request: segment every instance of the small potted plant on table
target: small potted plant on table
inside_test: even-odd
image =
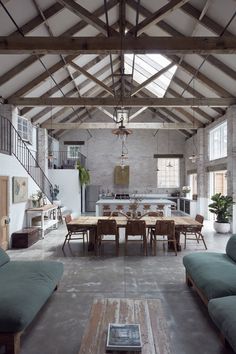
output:
[[[230,230],[230,225],[229,221],[232,216],[232,205],[234,204],[233,199],[231,196],[225,196],[220,193],[217,193],[210,198],[214,202],[210,204],[209,205],[209,211],[212,213],[216,214],[216,220],[214,223],[214,228],[217,233],[228,233]]]

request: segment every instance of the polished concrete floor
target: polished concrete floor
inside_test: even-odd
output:
[[[146,257],[142,256],[140,246],[131,243],[129,250],[130,255],[125,257],[123,243],[121,245],[121,254],[118,258],[114,256],[114,248],[110,244],[105,246],[101,257],[96,257],[83,250],[82,243],[74,240],[70,249],[66,246],[64,255],[61,249],[66,231],[64,225],[57,230],[53,230],[41,240],[29,248],[22,250],[9,250],[10,257],[15,260],[51,259],[60,261],[64,263],[64,274],[59,287],[35,319],[22,336],[21,354],[78,354],[81,340],[89,315],[93,298],[98,297],[145,298],[161,299],[166,316],[173,348],[173,354],[229,354],[234,352],[229,348],[224,348],[219,338],[219,334],[208,315],[207,310],[196,293],[185,285],[185,274],[182,262],[182,256],[190,252],[205,252],[203,245],[192,241],[188,241],[186,250],[178,253],[177,257],[171,252],[164,250],[161,243],[156,257],[150,256]],[[203,230],[209,251],[223,252],[227,241],[230,235],[221,235],[214,233],[210,224],[206,223]]]

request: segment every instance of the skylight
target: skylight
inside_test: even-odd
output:
[[[138,84],[141,84],[149,78],[170,64],[171,62],[160,54],[146,54],[142,55],[135,55],[135,61],[133,77],[134,81]],[[154,80],[146,86],[146,90],[147,89],[158,97],[163,97],[178,66],[175,65],[172,67],[155,80]],[[132,70],[133,60],[134,54],[125,54],[125,74],[132,74]]]

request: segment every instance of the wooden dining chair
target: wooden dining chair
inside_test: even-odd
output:
[[[146,226],[146,222],[143,220],[128,220],[126,225],[125,232],[125,255],[127,255],[127,250],[128,242],[141,242],[143,247],[143,252],[146,257],[147,255],[147,243]],[[140,236],[140,239],[134,239],[134,236]],[[130,240],[129,236],[133,237]]]
[[[101,249],[102,243],[107,242],[115,242],[116,248],[116,255],[119,256],[119,230],[117,226],[116,220],[110,220],[98,219],[97,226],[97,230],[95,240],[95,247],[96,255],[100,254],[101,253]],[[110,237],[114,236],[114,238],[113,239]]]
[[[110,205],[106,204],[104,204],[103,207],[103,216],[110,216],[111,214],[111,210]]]
[[[165,242],[172,243],[173,243],[176,257],[177,255],[177,244],[175,234],[175,224],[174,220],[158,220],[157,219],[156,224],[154,229],[152,229],[151,236],[151,240],[150,242],[152,254],[156,255],[157,243],[158,241]],[[163,237],[161,239],[158,239],[158,235]],[[164,238],[163,238],[164,235],[166,237]]]
[[[67,241],[68,243],[68,245],[71,240],[83,240],[83,246],[85,246],[85,240],[88,244],[88,230],[77,225],[69,224],[72,220],[72,218],[71,214],[69,214],[64,217],[67,229],[67,233],[65,237],[64,244],[63,242],[62,251],[64,248]]]
[[[202,230],[204,219],[203,215],[197,214],[195,218],[195,220],[201,224],[202,225],[197,225],[183,226],[181,230],[181,232],[184,236],[184,249],[186,249],[186,244],[187,240],[193,240],[197,241],[198,244],[200,240],[201,241],[202,241],[204,245],[205,249],[207,249],[207,246],[202,233]]]

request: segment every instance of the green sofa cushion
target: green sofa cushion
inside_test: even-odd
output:
[[[226,253],[232,260],[236,262],[236,235],[232,235],[234,236],[231,236],[227,243],[226,248]]]
[[[49,261],[11,261],[0,268],[0,285],[1,289],[0,294],[0,332],[17,332],[23,330],[32,320],[53,292],[63,273],[63,264],[59,262]]]
[[[225,254],[219,253],[213,253],[209,252],[205,253],[200,252],[187,255],[183,257],[183,262],[187,272],[191,277],[196,285],[206,296],[209,299],[233,295],[236,295],[236,263],[229,257]]]
[[[210,300],[208,304],[208,309],[210,316],[220,331],[225,337],[235,351],[236,351],[236,296],[228,296],[222,298],[214,299]]]
[[[10,259],[6,252],[0,247],[0,267],[5,264],[9,262],[10,260]]]

